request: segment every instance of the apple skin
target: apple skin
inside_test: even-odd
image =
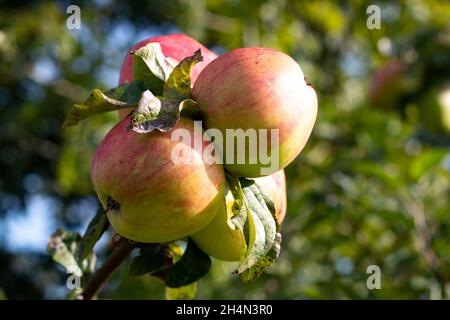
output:
[[[254,179],[259,186],[264,190],[274,203],[275,207],[275,214],[277,218],[277,221],[281,224],[285,217],[287,206],[286,186],[286,182],[285,173],[283,169],[271,175]]]
[[[199,74],[206,66],[208,64],[218,56],[200,43],[192,38],[182,34],[172,34],[170,35],[166,35],[149,38],[138,43],[132,47],[131,47],[129,51],[137,50],[149,43],[158,42],[161,46],[162,51],[165,56],[173,59],[179,62],[185,58],[193,55],[196,50],[200,49],[203,57],[203,61],[196,64],[193,68],[191,74],[191,84],[194,84]],[[122,84],[133,81],[132,64],[132,57],[128,52],[121,67],[119,80],[119,84]],[[127,109],[119,110],[120,119],[125,118],[133,109],[129,108]]]
[[[116,125],[106,136],[96,150],[91,165],[91,181],[101,203],[106,209],[108,196],[113,199],[121,206],[116,210],[108,210],[107,214],[109,222],[118,233],[128,239],[148,243],[170,241],[184,237],[205,227],[223,207],[225,178],[223,167],[218,164],[205,164],[193,146],[179,141],[171,141],[171,132],[153,132],[146,134],[134,133],[129,127],[131,120],[127,117]],[[175,164],[171,158],[172,151],[176,146],[185,156],[193,156],[196,162],[187,164]],[[194,125],[192,120],[181,118],[176,127],[185,129],[194,135]],[[207,147],[207,142],[203,142],[203,148]]]
[[[393,109],[398,107],[398,102],[401,95],[404,91],[404,79],[406,66],[396,59],[392,59],[376,70],[374,72],[370,81],[368,93],[368,100],[373,106],[385,109]]]
[[[227,212],[224,210],[217,214],[210,224],[196,233],[192,234],[191,237],[200,249],[209,255],[215,258],[226,261],[239,261],[241,248],[245,242],[239,230],[227,223]],[[286,195],[286,186],[284,169],[272,175],[254,179],[273,201],[275,206],[277,220],[281,224],[285,217],[287,200]],[[228,193],[226,203],[227,207],[232,205],[232,198],[230,193]]]
[[[273,49],[263,48],[241,48],[224,54],[220,56],[205,67],[198,77],[193,88],[193,98],[198,104],[204,116],[206,129],[215,128],[221,131],[226,142],[225,129],[279,129],[279,147],[272,150],[269,139],[268,144],[269,155],[278,151],[279,166],[262,175],[261,170],[262,165],[259,160],[254,165],[248,162],[241,164],[225,164],[226,169],[238,176],[249,177],[258,177],[271,174],[285,167],[297,157],[305,145],[312,131],[317,115],[317,97],[314,89],[305,81],[305,77],[299,65],[289,56]],[[223,148],[224,164],[226,159],[226,148]],[[248,156],[248,147],[246,152]]]
[[[424,126],[431,132],[437,134],[446,135],[450,135],[450,85],[443,88],[433,90],[428,93],[421,99],[419,108],[420,114],[420,118]]]

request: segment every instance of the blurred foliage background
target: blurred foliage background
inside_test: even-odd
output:
[[[212,270],[199,284],[199,298],[282,299],[352,299],[357,298],[450,299],[450,123],[444,124],[444,114],[438,107],[449,102],[450,64],[450,5],[448,1],[426,0],[377,2],[381,10],[381,29],[370,29],[366,26],[368,1],[169,0],[135,1],[96,0],[92,1],[4,1],[0,2],[0,299],[63,299],[68,291],[65,285],[67,276],[46,254],[46,239],[57,227],[82,232],[98,206],[89,178],[89,163],[95,147],[117,120],[115,113],[93,117],[74,128],[62,130],[61,125],[72,104],[84,100],[93,87],[110,88],[117,84],[120,65],[130,45],[151,36],[179,32],[192,36],[218,53],[244,46],[272,47],[287,53],[298,61],[319,95],[319,114],[317,124],[309,143],[299,158],[287,168],[288,212],[282,231],[284,238],[281,256],[278,262],[254,284],[244,285],[232,274],[233,264],[214,261]],[[159,280],[146,276],[129,278],[124,265],[100,295],[105,298],[164,299],[164,289]],[[66,9],[71,3],[81,7],[81,30],[68,30]],[[381,268],[381,290],[367,290],[367,267],[373,263]],[[96,246],[100,262],[110,251],[108,236]]]

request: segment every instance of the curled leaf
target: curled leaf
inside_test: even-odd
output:
[[[77,261],[83,261],[91,253],[93,248],[104,232],[108,228],[109,224],[105,211],[101,208],[99,208],[96,214],[90,222],[82,238],[78,249],[77,256]]]
[[[183,255],[176,263],[164,270],[164,280],[167,287],[176,288],[187,286],[195,282],[205,275],[209,270],[211,265],[211,261],[210,257],[201,251],[190,238],[189,240],[186,249]]]
[[[148,133],[157,130],[164,132],[170,131],[177,123],[180,117],[180,104],[176,101],[167,99],[163,97],[162,98],[158,98],[152,95],[149,91],[145,91],[138,105],[138,107],[132,114],[132,130],[139,133]]]
[[[176,126],[181,114],[182,110],[186,108],[186,112],[198,112],[198,107],[194,101],[190,99],[191,95],[191,86],[190,73],[193,66],[203,59],[199,49],[193,56],[183,59],[174,69],[167,80],[164,84],[163,95],[158,97],[149,91],[145,91],[139,101],[138,107],[132,114],[132,130],[139,133],[148,133],[157,130],[164,132],[169,131]]]
[[[131,262],[129,269],[129,274],[133,276],[137,276],[142,275],[148,273],[153,273],[163,268],[165,256],[163,248],[159,245],[155,244],[150,244],[145,247],[140,249],[139,255],[134,258]]]
[[[81,236],[77,233],[72,232],[59,229],[51,236],[48,243],[48,252],[51,256],[53,260],[65,268],[68,273],[71,273],[77,276],[82,276],[83,272],[76,258],[76,253],[77,253],[79,244],[81,240]]]
[[[275,217],[275,210],[273,202],[253,180],[242,178],[237,178],[230,174],[227,174],[227,183],[234,200],[234,207],[228,210],[233,212],[228,212],[228,216],[230,220],[241,232],[245,240],[245,245],[241,253],[241,260],[236,272],[244,282],[251,282],[258,278],[278,257],[280,251],[281,235],[276,231],[280,228]]]
[[[164,83],[168,80],[175,67],[177,66],[177,62],[173,59],[169,57],[165,57],[162,51],[160,44],[155,42],[156,43],[149,43],[135,51],[129,52],[132,56],[133,62],[132,66],[133,78],[136,80],[142,80],[145,84],[147,89],[151,90],[155,95],[161,95],[163,92]]]
[[[145,89],[144,83],[140,81],[136,81],[122,85],[121,85],[104,93],[95,88],[85,102],[81,104],[75,104],[63,123],[63,127],[68,127],[73,126],[90,116],[95,114],[117,110],[125,108],[136,107],[141,97],[142,93]]]
[[[195,65],[203,60],[200,48],[193,55],[184,59],[178,64],[169,77],[164,85],[163,95],[180,101],[190,98],[191,94],[191,73],[192,69]]]

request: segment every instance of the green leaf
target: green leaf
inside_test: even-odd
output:
[[[94,272],[96,261],[96,255],[92,251],[85,256],[83,260],[78,260],[81,245],[83,240],[81,236],[77,233],[59,229],[53,234],[52,234],[49,240],[47,249],[53,260],[65,268],[66,272],[81,277],[85,274]]]
[[[83,261],[91,252],[93,248],[97,242],[101,237],[108,227],[109,223],[107,217],[103,208],[99,208],[96,214],[89,224],[84,235],[83,236],[79,245],[77,257],[78,261]]]
[[[185,118],[189,118],[195,120],[201,120],[202,116],[201,111],[198,105],[194,100],[190,99],[185,99],[187,100],[183,100],[180,104],[180,108],[181,112],[180,116]]]
[[[136,107],[141,98],[142,92],[146,89],[142,81],[133,81],[133,82],[121,85],[104,93],[98,89],[94,89],[91,94],[83,104],[75,104],[63,124],[63,127],[68,127],[76,125],[82,120],[90,116],[95,114],[117,110],[124,108]]]
[[[242,261],[238,269],[238,273],[241,274],[246,270],[251,268],[270,251],[275,241],[275,238],[277,226],[272,214],[265,203],[259,189],[252,180],[241,178],[239,178],[245,198],[244,204],[246,207],[248,215],[247,220],[250,236],[247,253],[244,261]]]
[[[177,288],[173,288],[167,287],[166,286],[165,295],[166,300],[191,300],[195,299],[197,291],[197,286],[198,288],[197,282],[194,282],[190,284],[189,285]]]
[[[176,263],[164,270],[164,280],[167,287],[174,288],[180,288],[191,284],[195,282],[205,275],[209,271],[211,264],[211,260],[209,256],[204,253],[195,245],[193,241],[189,239],[187,245],[187,247],[182,257]]]
[[[184,59],[177,65],[164,85],[163,95],[172,99],[175,99],[181,102],[182,101],[190,98],[191,94],[191,78],[190,74],[192,69],[195,65],[203,60],[200,48],[193,55]]]
[[[281,240],[282,238],[280,233],[276,233],[274,241],[272,246],[268,252],[263,256],[259,257],[255,263],[251,267],[246,269],[239,275],[241,279],[245,282],[252,282],[255,280],[268,268],[278,259],[280,253],[281,247]]]
[[[276,230],[278,231],[280,227],[279,221],[277,220],[276,211],[275,205],[273,201],[270,197],[259,184],[255,180],[255,186],[257,189],[258,198],[264,203],[274,219],[276,224]]]
[[[193,56],[185,58],[175,68],[164,85],[163,96],[158,97],[148,90],[143,93],[141,99],[139,100],[137,109],[132,113],[132,123],[133,131],[140,133],[149,133],[156,129],[165,133],[175,127],[180,117],[181,112],[184,108],[189,109],[191,113],[196,110],[198,111],[198,107],[194,101],[190,99],[191,95],[191,90],[190,73],[193,66],[202,59],[199,49]]]
[[[433,150],[428,150],[424,152],[412,161],[410,166],[409,171],[411,177],[414,181],[418,181],[422,176],[434,168],[439,164],[440,164],[448,152],[444,149],[431,149]]]
[[[234,199],[233,207],[232,210],[231,214],[228,215],[230,219],[240,213],[243,207],[244,203],[244,194],[240,183],[238,178],[226,171],[226,177],[227,187],[230,191]]]
[[[241,232],[245,240],[246,247],[242,249],[240,265],[235,272],[239,275],[242,280],[246,282],[251,282],[257,279],[278,257],[280,250],[281,234],[277,233],[280,225],[276,222],[274,203],[267,194],[253,180],[242,178],[237,178],[230,174],[227,174],[227,181],[228,187],[235,200],[234,207],[228,214],[230,220]]]
[[[163,97],[159,98],[156,97],[148,90],[142,94],[142,97],[138,104],[137,108],[133,113],[131,118],[132,122],[133,131],[140,133],[149,133],[156,129],[163,132],[166,132],[172,129],[178,121],[180,117],[180,106],[182,105],[175,101]]]
[[[243,244],[240,255],[240,261],[243,261],[247,252],[248,247],[248,243],[251,243],[251,238],[254,233],[249,233],[248,223],[246,223],[248,215],[247,209],[243,202],[245,197],[238,178],[231,174],[225,171],[226,175],[226,189],[225,191],[227,207],[227,217],[230,222],[238,229],[246,240]],[[228,204],[231,202],[231,205]]]
[[[139,255],[132,259],[129,269],[129,274],[132,276],[139,276],[148,273],[152,273],[156,272],[160,270],[164,267],[165,255],[163,248],[159,245],[155,244],[151,244],[141,249]]]
[[[67,272],[81,277],[83,273],[80,267],[76,258],[77,253],[81,237],[78,233],[58,229],[54,234],[50,237],[48,245],[48,252],[52,257],[53,260],[65,268]]]
[[[169,57],[165,57],[162,51],[159,43],[150,43],[143,47],[129,53],[132,55],[133,62],[132,66],[133,78],[136,80],[140,80],[144,81],[146,88],[153,92],[156,95],[162,95],[164,84],[169,78],[174,69],[177,65],[177,61]]]

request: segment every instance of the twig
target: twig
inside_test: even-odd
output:
[[[102,266],[94,272],[94,273],[87,284],[83,292],[78,298],[81,300],[91,300],[103,286],[108,279],[122,262],[128,257],[132,250],[136,247],[136,243],[128,241],[124,241],[124,243],[115,249]]]

